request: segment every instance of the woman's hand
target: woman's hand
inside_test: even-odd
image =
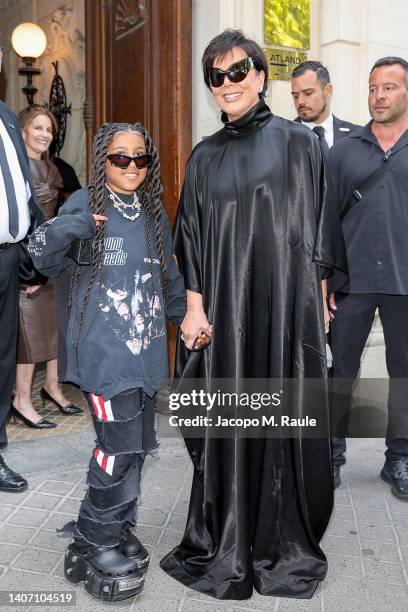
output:
[[[182,338],[188,350],[203,348],[207,344],[209,344],[212,333],[212,327],[209,323],[203,307],[201,294],[187,290],[187,312],[181,326]],[[200,336],[202,331],[204,330],[209,337],[206,342],[206,335]],[[199,338],[199,342],[195,343],[196,338]]]
[[[99,226],[101,222],[103,222],[107,221],[107,217],[103,215],[95,214],[93,214],[94,220],[95,218],[96,226]]]
[[[187,311],[186,315],[181,325],[182,338],[187,349],[191,350],[195,341],[200,335],[202,331],[206,332],[211,339],[212,327],[209,323],[204,311],[200,313],[192,311]],[[200,346],[195,345],[199,349]]]
[[[36,285],[38,286],[27,286],[25,290],[27,295],[29,296],[32,294],[33,294],[40,289],[41,285]]]

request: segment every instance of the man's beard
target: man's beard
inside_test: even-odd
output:
[[[396,107],[387,109],[386,113],[378,114],[374,108],[369,108],[370,115],[375,122],[383,124],[388,123],[393,123],[401,119],[404,115],[407,116],[408,104],[403,102],[405,101],[401,99]]]
[[[319,118],[325,112],[327,107],[327,103],[325,101],[324,103],[320,110],[317,114],[311,115],[306,116],[308,117],[303,117],[302,115],[304,111],[299,111],[299,115],[302,121],[313,123],[315,123]],[[306,113],[312,112],[310,111],[306,111]]]
[[[377,123],[391,123],[399,119],[399,114],[395,112],[389,112],[386,114],[378,114],[375,110],[371,111],[370,109],[370,114],[373,120]]]

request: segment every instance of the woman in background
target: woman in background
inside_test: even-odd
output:
[[[35,364],[47,361],[45,382],[40,394],[44,405],[46,400],[53,402],[63,414],[75,414],[83,411],[79,408],[72,405],[63,394],[57,379],[57,327],[55,314],[53,284],[49,282],[44,286],[21,286],[19,302],[20,314],[16,382],[16,392],[12,402],[11,415],[23,421],[27,426],[40,429],[56,427],[55,423],[42,419],[34,407],[32,399],[32,386]],[[19,120],[27,150],[37,201],[46,220],[55,216],[59,195],[59,191],[62,187],[62,179],[56,167],[48,158],[48,150],[57,130],[56,119],[47,108],[40,105],[35,105],[20,111]]]

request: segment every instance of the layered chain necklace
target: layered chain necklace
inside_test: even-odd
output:
[[[128,203],[124,202],[116,193],[111,190],[111,189],[106,182],[105,185],[109,193],[109,197],[112,202],[115,209],[125,218],[129,220],[133,221],[139,217],[141,213],[141,204],[137,195],[134,191],[133,197],[133,201]]]

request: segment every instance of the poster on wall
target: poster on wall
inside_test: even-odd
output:
[[[265,43],[275,45],[297,49],[310,49],[310,0],[264,0],[264,35]]]

